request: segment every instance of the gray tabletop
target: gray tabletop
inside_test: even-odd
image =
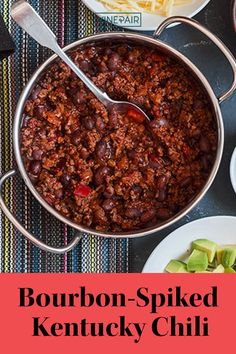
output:
[[[225,144],[222,162],[216,178],[212,186],[205,197],[202,200],[191,212],[177,223],[161,232],[140,238],[131,240],[131,272],[140,272],[153,249],[172,231],[184,224],[193,220],[214,215],[236,215],[236,196],[233,191],[230,181],[229,172],[229,166],[231,155],[236,145],[236,93],[232,98],[221,105],[225,129]],[[194,62],[198,66],[208,79],[217,95],[225,91],[229,86],[232,81],[232,72],[227,61],[218,49],[208,39],[197,31],[183,25],[166,30],[161,39],[178,49]],[[195,18],[209,29],[221,39],[236,56],[236,35],[232,29],[231,12],[231,0],[211,0],[207,7],[200,12]]]

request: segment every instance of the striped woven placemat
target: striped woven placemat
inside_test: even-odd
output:
[[[93,235],[85,235],[77,247],[66,255],[61,256],[44,252],[31,244],[21,235],[1,213],[0,224],[0,272],[129,272],[129,244],[128,239],[111,239],[99,238]],[[0,175],[14,167],[14,156],[12,146],[12,125],[16,103],[23,88],[31,75],[40,64],[52,54],[49,50],[41,47],[18,27],[13,22],[10,17],[11,0],[0,0],[0,12],[16,44],[16,53],[0,63]],[[61,223],[44,210],[32,196],[19,175],[10,180],[5,189],[4,197],[10,208],[19,221],[36,236],[51,245],[58,246],[65,244],[73,237],[75,231]],[[31,4],[45,20],[57,36],[61,47],[81,37],[100,32],[114,30],[112,26],[99,19],[93,14],[78,0],[53,0],[49,1],[39,0],[31,0]]]

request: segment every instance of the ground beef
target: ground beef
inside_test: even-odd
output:
[[[63,62],[59,61],[52,66],[41,79],[26,103],[21,131],[21,152],[27,172],[39,194],[61,214],[79,224],[101,231],[121,232],[137,230],[156,225],[170,218],[188,205],[204,186],[211,170],[215,158],[217,142],[217,130],[209,100],[199,85],[187,70],[177,62],[153,49],[143,46],[134,46],[126,44],[100,46],[85,46],[70,54],[76,63],[98,87],[107,92],[110,97],[117,100],[126,100],[140,105],[152,119],[148,124],[131,111],[124,115],[114,110],[108,112],[105,108]]]

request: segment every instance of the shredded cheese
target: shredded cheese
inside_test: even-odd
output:
[[[161,15],[167,17],[172,15],[174,7],[178,6],[182,6],[193,3],[196,0],[135,0],[97,0],[101,3],[110,11],[127,12],[135,11]]]

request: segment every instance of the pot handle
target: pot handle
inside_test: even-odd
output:
[[[232,85],[231,86],[227,91],[218,98],[219,102],[220,103],[221,103],[227,99],[232,95],[236,88],[236,61],[233,55],[230,51],[220,39],[212,33],[205,27],[198,22],[196,20],[184,17],[179,16],[175,16],[169,18],[162,22],[162,23],[156,30],[153,35],[154,39],[155,38],[159,37],[164,30],[170,25],[174,23],[185,23],[197,29],[208,37],[222,52],[228,60],[232,68],[233,72],[233,76],[234,76]]]
[[[6,216],[19,231],[30,241],[35,245],[39,247],[42,250],[58,254],[63,254],[72,250],[79,242],[82,236],[82,235],[75,236],[75,238],[68,244],[64,246],[58,248],[50,246],[41,241],[35,237],[22,226],[19,222],[12,214],[9,210],[3,199],[2,194],[3,186],[7,179],[10,178],[16,174],[16,170],[12,170],[10,171],[9,171],[4,175],[0,178],[0,206],[2,210]]]

